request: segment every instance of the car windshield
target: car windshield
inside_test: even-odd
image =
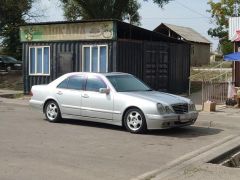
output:
[[[107,76],[107,77],[116,90],[116,91],[121,92],[141,91],[151,91],[151,90],[148,86],[138,79],[131,75],[110,75],[112,76]]]
[[[13,62],[14,63],[18,62],[15,58],[8,56],[6,58],[9,62]]]

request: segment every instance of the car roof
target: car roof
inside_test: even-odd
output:
[[[109,76],[122,75],[131,75],[131,74],[120,72],[111,72],[107,73],[99,73],[105,76]]]
[[[65,74],[68,76],[75,75],[99,75],[108,76],[123,75],[131,75],[131,74],[120,72],[115,72],[101,73],[87,72],[71,72],[73,73],[69,73]]]
[[[131,75],[131,74],[119,72],[113,72],[105,73],[101,73],[85,72],[70,72],[72,73],[67,73],[61,76],[50,83],[48,84],[51,86],[56,86],[63,81],[63,80],[72,76],[85,75],[90,75],[105,76],[105,77],[107,76],[122,75]]]

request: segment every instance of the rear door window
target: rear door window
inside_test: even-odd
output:
[[[83,90],[84,85],[85,81],[85,77],[83,76],[72,76],[64,80],[57,86],[58,88],[67,89],[82,90]]]
[[[68,78],[64,80],[56,87],[66,89],[68,85]]]
[[[83,90],[84,85],[85,81],[85,80],[84,76],[73,76],[69,78],[68,83],[68,89],[81,90]]]

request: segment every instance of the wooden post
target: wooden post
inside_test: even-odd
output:
[[[202,83],[202,112],[204,109],[204,89],[203,80]]]

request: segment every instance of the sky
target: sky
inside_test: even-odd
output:
[[[147,29],[152,30],[162,23],[166,23],[171,24],[188,27],[192,28],[204,36],[210,41],[212,42],[212,50],[216,50],[219,41],[215,38],[211,38],[207,33],[208,29],[214,27],[214,24],[211,23],[211,17],[210,19],[211,14],[206,11],[211,7],[207,4],[208,0],[174,0],[168,4],[163,7],[163,9],[159,8],[157,4],[152,3],[152,1],[146,2],[142,0],[139,0],[141,7],[139,11],[141,18],[141,27]],[[57,0],[39,0],[35,3],[37,4],[37,9],[33,9],[33,11],[39,11],[44,15],[42,18],[38,18],[37,21],[43,22],[48,21],[60,21],[64,20],[62,6],[61,8],[61,3]]]

